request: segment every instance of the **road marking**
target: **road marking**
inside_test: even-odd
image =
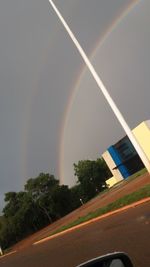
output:
[[[85,226],[102,219],[106,218],[110,216],[121,212],[140,205],[150,201],[150,197],[146,197],[148,198],[143,199],[129,205],[123,207],[114,211],[109,212],[105,214],[101,215],[98,217],[92,219],[88,221],[75,226],[73,226],[73,227],[58,233],[52,235],[44,238],[40,240],[33,243],[33,245],[37,245],[45,242],[55,238],[57,237],[73,231],[80,228]]]
[[[13,254],[17,252],[16,250],[11,252],[10,252],[1,256],[0,255],[0,259],[4,258],[5,257]]]

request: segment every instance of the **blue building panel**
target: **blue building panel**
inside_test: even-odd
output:
[[[114,147],[115,146],[110,146],[108,149],[108,151],[110,154],[112,158],[115,163],[117,168],[118,168],[124,179],[130,176],[130,173],[126,167],[122,162],[122,160],[118,152]]]

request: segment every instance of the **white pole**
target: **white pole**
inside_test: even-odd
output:
[[[82,198],[80,198],[80,201],[82,205],[84,204]]]
[[[111,97],[107,90],[96,71],[91,63],[83,49],[73,33],[64,19],[54,3],[53,2],[52,0],[49,0],[49,2],[53,8],[59,18],[66,30],[73,42],[78,50],[84,61],[90,71],[96,82],[98,86],[102,92],[106,99],[116,116],[121,125],[125,131],[130,140],[135,148],[140,157],[142,161],[149,173],[150,173],[150,162],[148,158],[140,146],[132,132],[115,103]]]
[[[1,246],[0,247],[0,254],[2,257],[3,253]]]

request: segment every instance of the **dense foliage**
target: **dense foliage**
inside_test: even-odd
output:
[[[80,188],[83,200],[86,202],[87,201],[93,197],[98,193],[103,190],[106,186],[106,182],[105,184],[106,179],[112,176],[104,160],[100,158],[95,161],[87,160],[83,160],[78,162],[78,164],[74,164],[75,175],[76,175],[78,179],[78,183],[80,183]]]
[[[64,216],[73,210],[77,208],[97,194],[105,188],[105,181],[110,175],[109,171],[105,163],[102,159],[94,161],[87,160],[78,162],[78,164],[74,164],[75,175],[77,176],[78,182],[74,187],[70,188],[66,185],[60,185],[58,180],[54,176],[47,173],[40,173],[38,177],[28,179],[24,187],[24,191],[16,192],[9,192],[5,194],[5,200],[6,204],[3,210],[3,216],[0,217],[0,245],[4,249],[12,245],[25,237],[47,225]]]

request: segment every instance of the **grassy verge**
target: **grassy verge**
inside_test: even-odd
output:
[[[143,168],[143,169],[128,177],[127,179],[119,181],[119,182],[112,187],[106,189],[101,192],[97,195],[94,197],[99,197],[99,196],[104,194],[108,192],[109,191],[111,191],[115,188],[113,187],[117,187],[121,185],[122,187],[122,184],[126,184],[126,183],[130,182],[140,176],[144,175],[146,172],[147,174],[147,172],[146,168]]]
[[[51,234],[53,235],[57,233],[61,232],[70,228],[74,226],[78,225],[91,219],[95,218],[99,216],[107,213],[111,211],[113,211],[130,204],[147,197],[150,197],[150,185],[146,185],[139,190],[130,194],[126,195],[112,203],[111,203],[104,207],[100,208],[93,212],[88,213],[86,216],[80,217],[76,220],[66,225],[65,225],[58,229],[54,232]]]
[[[130,176],[126,181],[129,181],[133,180],[138,177],[141,176],[147,172],[147,170],[148,169],[144,168],[143,169]]]

